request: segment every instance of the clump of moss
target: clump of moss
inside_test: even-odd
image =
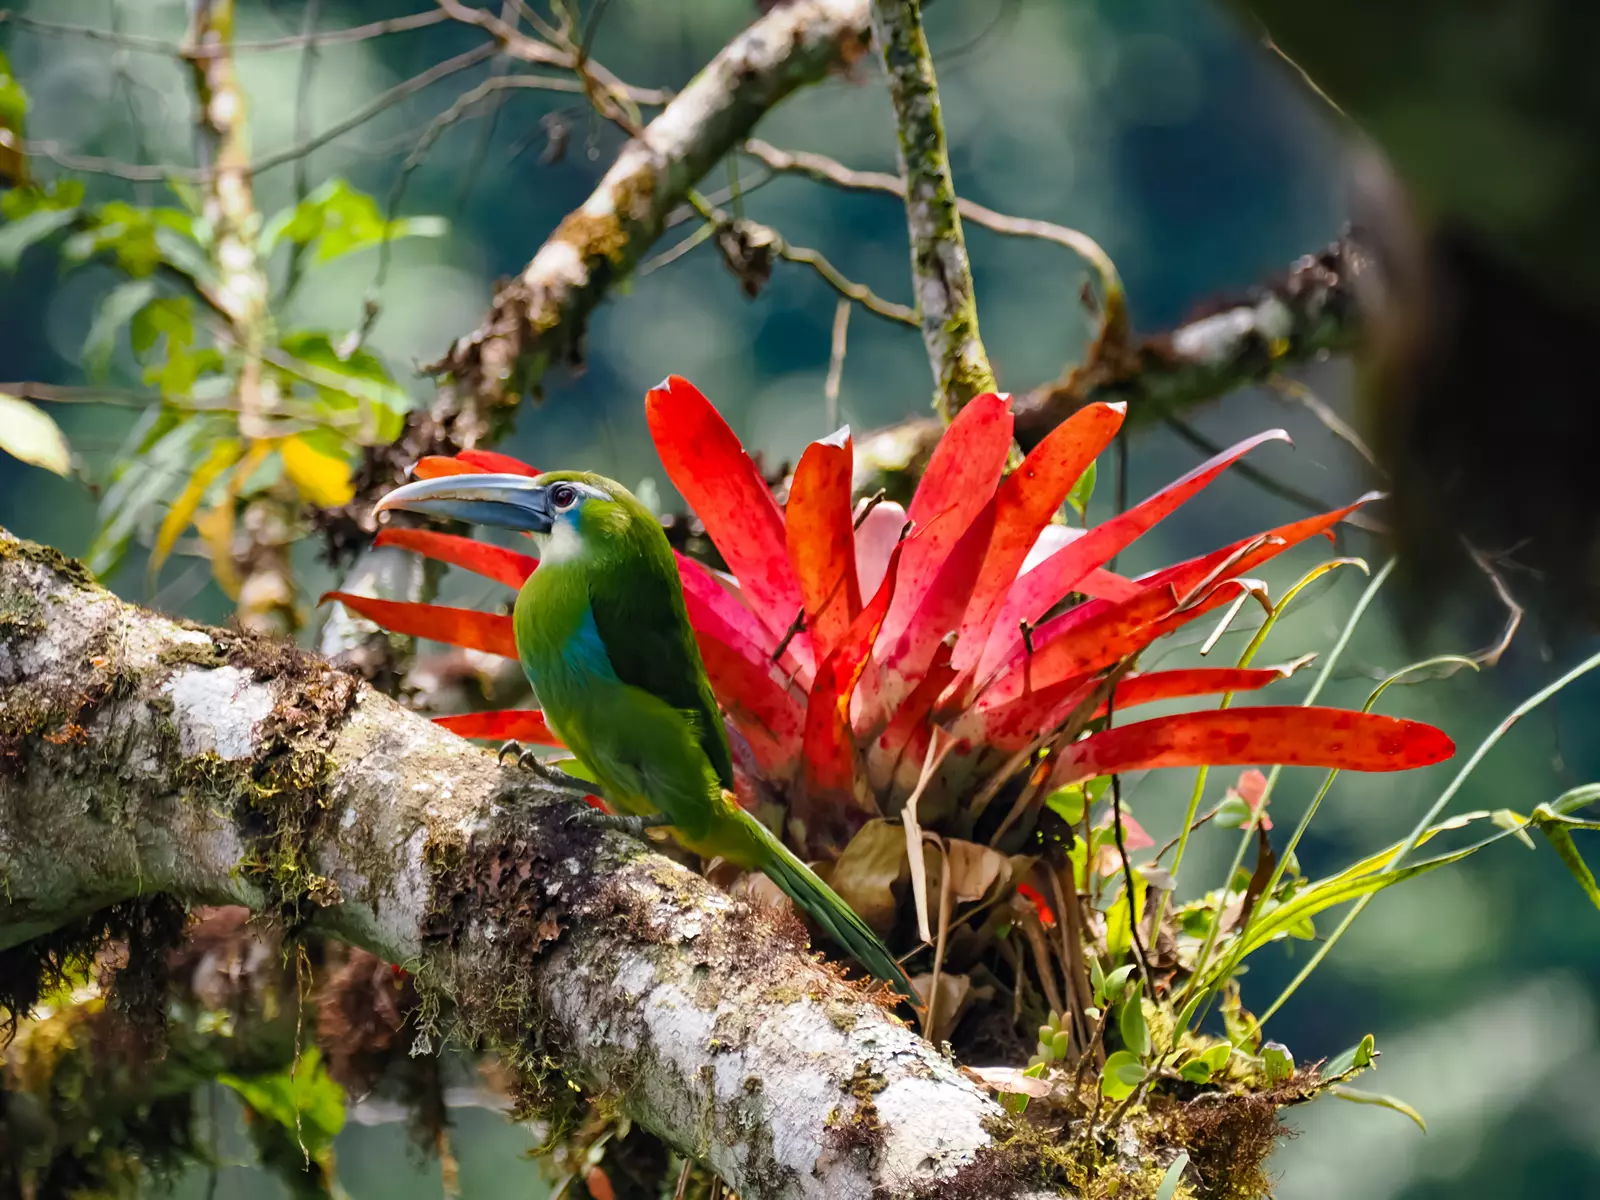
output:
[[[862,1061],[857,1064],[845,1089],[855,1101],[853,1111],[847,1116],[837,1109],[830,1116],[824,1139],[832,1149],[841,1153],[859,1152],[869,1155],[881,1149],[886,1141],[886,1134],[874,1097],[886,1087],[885,1077],[874,1071],[870,1063]]]
[[[156,1037],[164,1026],[168,953],[180,944],[187,919],[185,909],[169,896],[157,895],[113,905],[55,929],[46,934],[0,952],[0,1038],[9,1043],[21,1021],[48,995],[63,992],[89,981],[102,952],[115,946],[125,965],[111,970],[114,1004],[140,1033]]]

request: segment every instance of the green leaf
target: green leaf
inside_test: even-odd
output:
[[[1292,1054],[1283,1043],[1272,1041],[1265,1044],[1262,1048],[1261,1054],[1266,1074],[1269,1082],[1275,1084],[1288,1079],[1294,1074],[1295,1066]]]
[[[1200,1084],[1204,1084],[1210,1081],[1212,1070],[1208,1064],[1198,1059],[1194,1059],[1185,1063],[1179,1070],[1180,1077],[1189,1082]]]
[[[1414,1121],[1423,1132],[1428,1132],[1425,1120],[1415,1108],[1403,1101],[1391,1096],[1363,1091],[1341,1085],[1335,1085],[1328,1089],[1329,1093],[1341,1099],[1356,1103],[1382,1106],[1402,1114]]]
[[[228,436],[234,426],[230,413],[226,421],[213,417],[181,419],[164,413],[145,437],[138,456],[127,463],[102,498],[98,511],[102,523],[84,559],[89,569],[102,578],[116,567],[133,535],[145,521],[153,517],[156,503],[192,473],[193,467],[212,439]]]
[[[1149,1055],[1151,1048],[1151,1039],[1143,1009],[1143,1005],[1139,986],[1134,986],[1118,1011],[1118,1028],[1121,1034],[1124,1046],[1142,1060]]]
[[[1135,964],[1129,963],[1104,976],[1100,987],[1095,990],[1096,998],[1107,1003],[1115,1003],[1120,1000],[1129,978],[1135,969]]]
[[[1102,1076],[1101,1087],[1103,1094],[1110,1100],[1120,1100],[1129,1096],[1144,1078],[1145,1068],[1134,1055],[1124,1049],[1107,1056]]]
[[[344,1091],[322,1065],[318,1051],[313,1047],[301,1055],[298,1064],[271,1074],[248,1077],[226,1074],[217,1075],[218,1082],[232,1089],[257,1114],[278,1123],[311,1155],[319,1156],[328,1149],[346,1121]]]
[[[1370,1066],[1376,1057],[1374,1035],[1368,1034],[1356,1045],[1329,1060],[1322,1068],[1321,1073],[1324,1079],[1335,1080],[1345,1078]]]
[[[1075,483],[1066,501],[1082,519],[1085,515],[1087,506],[1094,492],[1097,474],[1097,462],[1092,461]]]
[[[1107,952],[1115,959],[1127,955],[1131,949],[1133,922],[1143,921],[1148,886],[1135,870],[1133,876],[1133,912],[1131,920],[1129,900],[1125,890],[1106,912],[1106,940]]]
[[[1557,815],[1565,816],[1578,809],[1600,800],[1600,783],[1590,783],[1570,790],[1559,797],[1548,806]]]
[[[1229,792],[1218,805],[1215,811],[1214,824],[1220,828],[1241,828],[1251,819],[1252,811],[1247,802],[1235,793]]]
[[[1168,1168],[1156,1192],[1154,1200],[1173,1200],[1185,1169],[1190,1161],[1188,1151],[1180,1151]]]
[[[152,300],[133,315],[130,327],[130,342],[136,357],[142,361],[161,339],[165,337],[167,354],[182,352],[192,345],[194,340],[193,303],[187,296],[162,296]]]
[[[1082,819],[1086,804],[1084,789],[1078,785],[1072,785],[1057,790],[1047,795],[1044,802],[1047,807],[1059,816],[1069,825],[1077,825]]]
[[[76,207],[64,209],[41,208],[11,221],[0,227],[0,269],[15,270],[24,252],[33,245],[70,226],[78,219],[80,210]]]
[[[1597,883],[1594,875],[1583,859],[1567,829],[1552,822],[1536,822],[1537,829],[1551,844],[1579,885],[1596,908],[1600,910],[1600,887]]]
[[[66,439],[56,422],[38,406],[20,398],[0,393],[0,449],[20,460],[67,477],[71,468],[71,455]]]
[[[284,334],[279,345],[292,362],[279,372],[285,391],[308,384],[314,389],[317,407],[327,416],[356,413],[363,427],[350,432],[366,445],[392,442],[402,431],[405,413],[414,405],[410,394],[395,383],[381,360],[369,351],[358,350],[342,358],[327,332],[304,330]]]
[[[278,211],[265,224],[259,241],[260,251],[264,258],[284,239],[310,249],[313,262],[323,264],[354,251],[409,237],[442,237],[448,230],[448,222],[438,217],[418,217],[386,221],[374,197],[352,187],[346,180],[335,178],[325,183],[292,208]]]
[[[85,369],[92,375],[104,375],[109,369],[118,333],[138,312],[156,296],[155,284],[147,280],[132,280],[113,289],[103,300],[84,342],[82,351]]]

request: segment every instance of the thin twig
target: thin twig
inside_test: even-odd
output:
[[[200,48],[192,52],[178,44],[161,39],[98,28],[45,21],[14,10],[0,10],[0,24],[9,23],[31,32],[49,36],[74,37],[111,44],[126,50],[134,50],[174,57],[209,58],[228,53],[232,54],[275,51],[302,47],[313,41],[323,45],[361,41],[437,25],[449,19],[443,11],[432,10],[347,28],[260,41],[234,43],[228,48]]]
[[[1242,459],[1232,465],[1233,473],[1272,495],[1315,513],[1327,512],[1334,507],[1315,497],[1277,479]],[[1222,453],[1224,448],[1173,413],[1163,415],[1163,422],[1183,440],[1209,457]],[[1372,533],[1387,533],[1387,527],[1382,523],[1356,510],[1343,518],[1348,524]]]
[[[1139,972],[1145,984],[1145,994],[1155,998],[1154,981],[1139,931],[1139,916],[1131,864],[1126,851],[1123,817],[1120,773],[1113,772],[1110,777],[1113,805],[1113,834],[1121,864],[1129,916],[1130,938]],[[1115,711],[1115,684],[1106,696],[1106,729],[1110,729],[1114,721]]]
[[[1106,287],[1121,287],[1113,261],[1096,241],[1080,231],[1048,221],[1011,216],[958,196],[957,207],[961,219],[1002,235],[1047,241],[1069,249],[1089,263]],[[744,151],[776,172],[803,175],[813,180],[847,190],[876,192],[905,198],[905,183],[900,176],[884,172],[855,170],[821,154],[783,150],[760,139],[751,138],[743,145]]]
[[[1490,667],[1496,666],[1511,643],[1520,626],[1525,611],[1512,594],[1504,579],[1489,558],[1463,539],[1463,543],[1474,562],[1487,577],[1498,598],[1507,610],[1507,618],[1499,638],[1488,647],[1469,656],[1471,660]]]
[[[843,369],[847,348],[847,338],[851,304],[848,298],[841,298],[836,305],[831,337],[829,366],[824,386],[825,413],[826,429],[831,431],[839,427],[839,400]]]
[[[1307,386],[1303,383],[1275,372],[1266,381],[1269,388],[1280,395],[1300,403],[1331,433],[1348,444],[1370,465],[1378,467],[1378,462],[1374,454],[1357,432]]]

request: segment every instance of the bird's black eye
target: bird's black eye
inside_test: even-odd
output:
[[[559,484],[550,490],[551,499],[555,507],[563,510],[571,507],[576,501],[578,497],[577,489],[567,484]]]

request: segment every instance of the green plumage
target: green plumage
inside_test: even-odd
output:
[[[613,481],[587,473],[555,472],[536,481],[549,497],[576,495],[571,504],[553,511],[551,531],[537,534],[542,560],[519,594],[513,622],[519,656],[550,726],[603,787],[610,802],[631,815],[669,817],[674,837],[693,852],[762,871],[865,967],[915,1000],[909,981],[875,934],[835,892],[735,801],[729,741],[687,615],[675,560],[659,523],[628,491]]]

